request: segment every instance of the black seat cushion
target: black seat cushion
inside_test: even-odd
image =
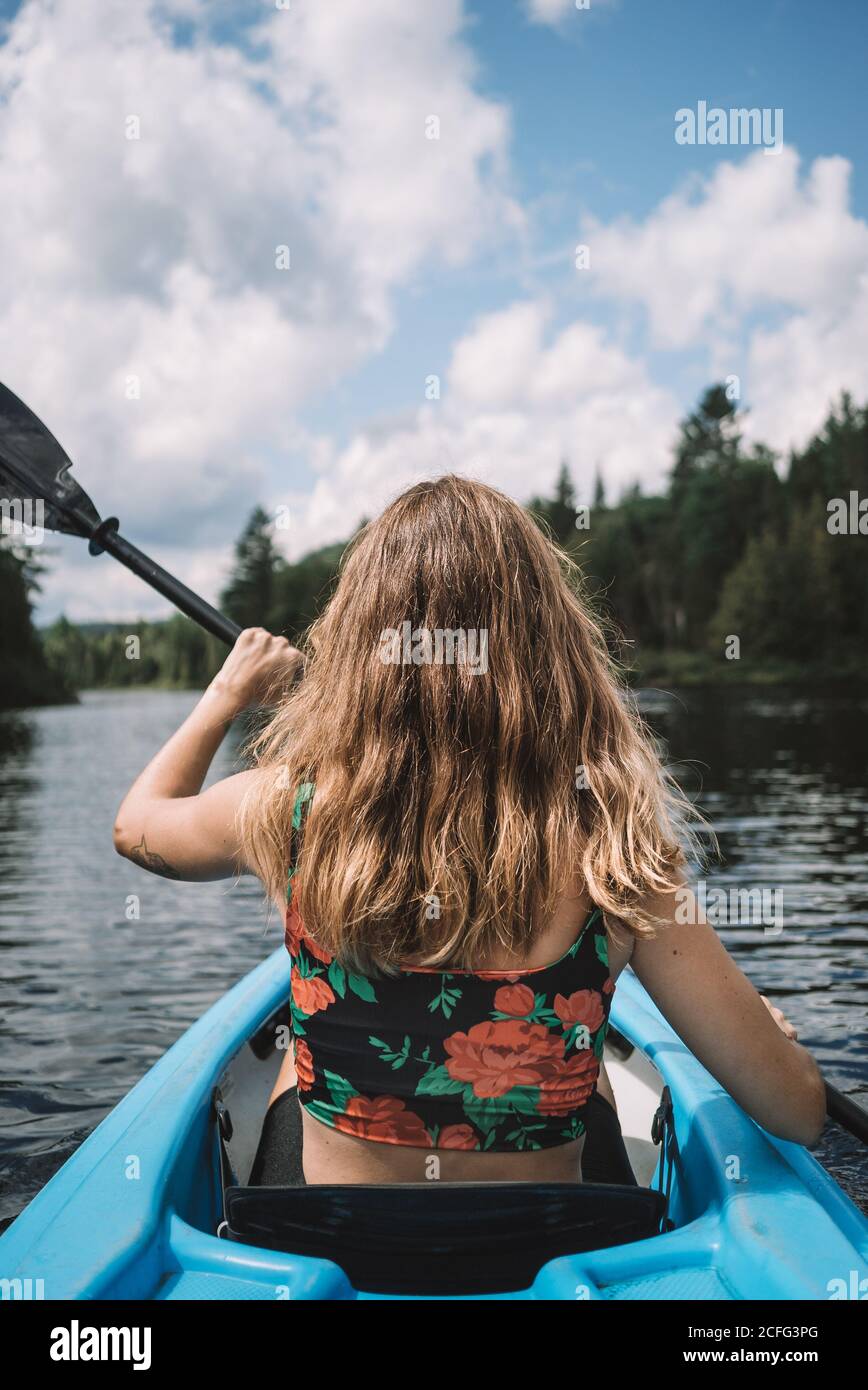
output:
[[[224,1196],[228,1238],[270,1249],[327,1259],[339,1265],[359,1291],[429,1295],[501,1292],[529,1287],[543,1263],[559,1256],[627,1243],[658,1234],[666,1201],[658,1191],[637,1187],[584,1184],[420,1184],[398,1185],[316,1185],[293,1187],[228,1187]]]

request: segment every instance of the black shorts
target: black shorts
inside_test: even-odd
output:
[[[261,1135],[249,1182],[253,1186],[284,1186],[303,1185],[305,1181],[302,1164],[302,1116],[296,1088],[292,1087],[280,1095],[269,1108],[264,1119]],[[611,1105],[599,1092],[594,1092],[585,1111],[586,1136],[581,1162],[584,1182],[637,1185],[624,1144],[617,1115]]]

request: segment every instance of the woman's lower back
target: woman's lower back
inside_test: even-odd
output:
[[[406,1147],[376,1143],[344,1134],[323,1124],[303,1111],[303,1169],[306,1183],[412,1183],[439,1180],[449,1182],[575,1182],[580,1180],[583,1139],[539,1151],[500,1153],[474,1153]]]

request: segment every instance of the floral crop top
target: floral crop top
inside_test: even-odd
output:
[[[593,910],[567,954],[548,966],[512,973],[410,968],[391,976],[368,976],[349,971],[308,936],[293,901],[294,853],[289,870],[285,941],[292,962],[290,1008],[300,1103],[319,1121],[346,1134],[377,1142],[422,1148],[497,1152],[551,1148],[582,1136],[585,1109],[596,1087],[613,990],[608,963],[607,939],[600,909]],[[300,787],[292,817],[295,841],[314,790],[310,782]]]

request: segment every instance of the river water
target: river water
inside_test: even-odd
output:
[[[255,880],[191,886],[148,876],[114,854],[110,840],[114,812],[131,780],[196,702],[190,692],[94,692],[75,705],[0,716],[0,1228],[13,1218],[126,1091],[203,1010],[282,939],[277,917],[268,922]],[[868,1104],[868,695],[803,694],[774,690],[642,692],[645,717],[667,744],[671,761],[717,831],[725,864],[706,873],[710,891],[765,888],[783,908],[780,923],[720,926],[721,935],[751,979],[787,1013],[833,1085]],[[853,1198],[868,1211],[868,1171],[864,1148],[829,1124],[816,1154]],[[214,766],[215,777],[237,766],[237,745],[229,737]]]

